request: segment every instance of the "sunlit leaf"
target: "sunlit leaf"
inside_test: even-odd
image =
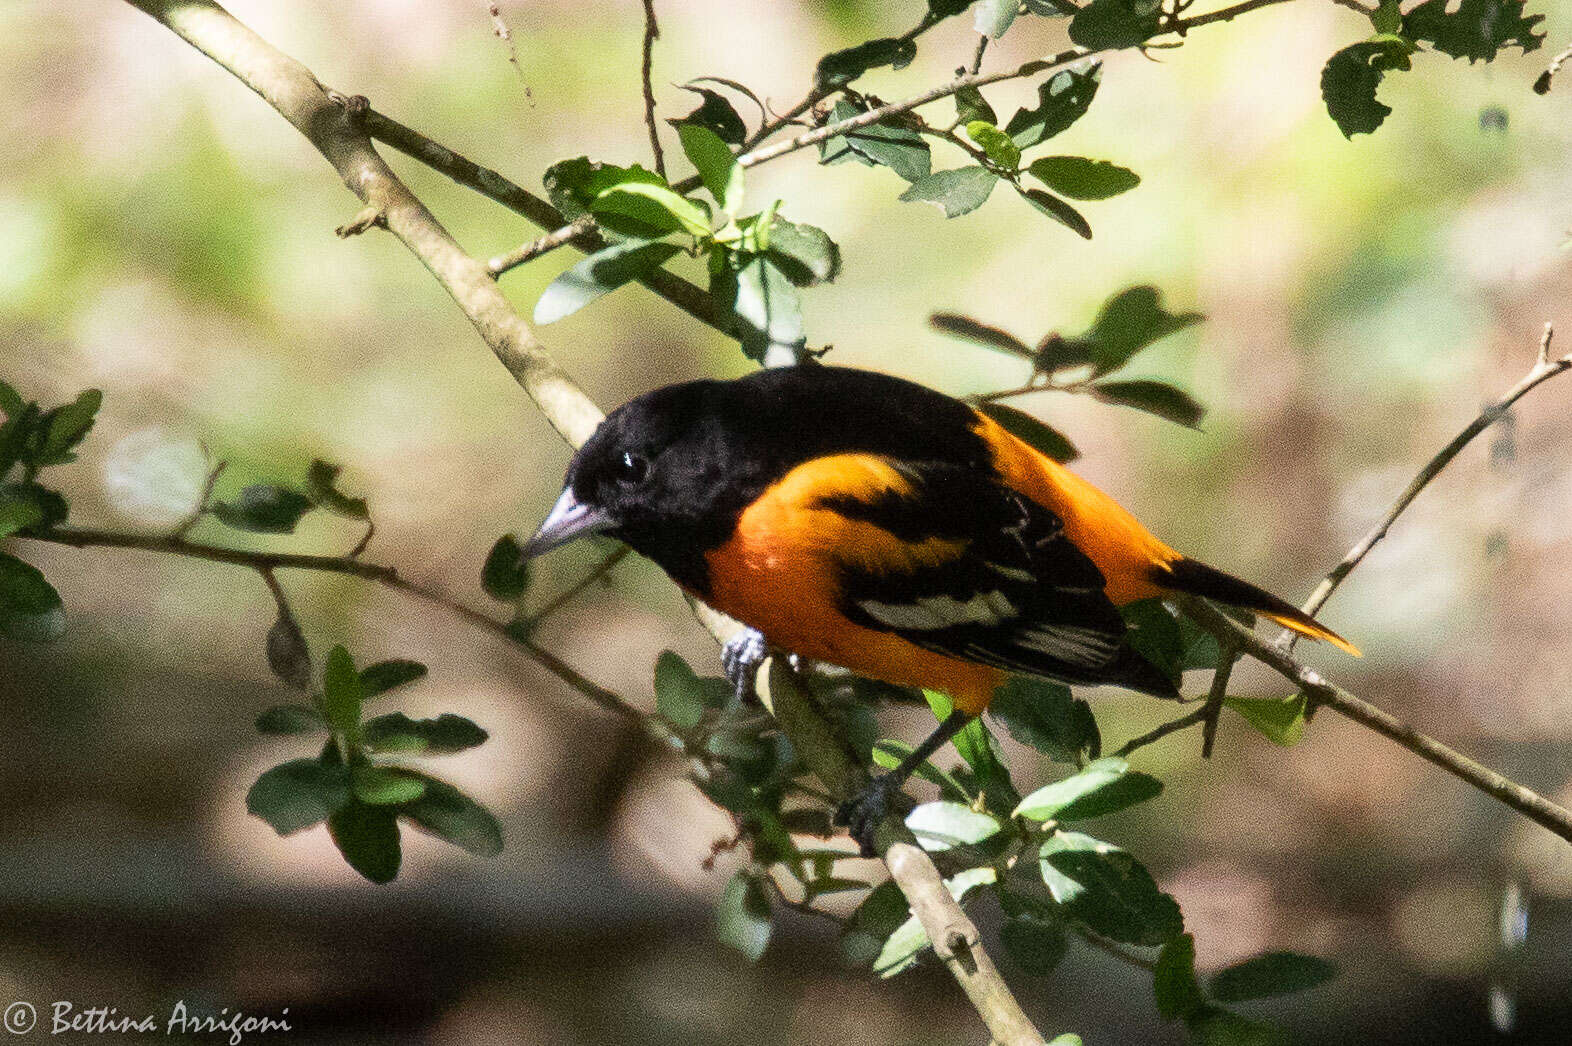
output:
[[[1053,156],[1036,159],[1030,164],[1029,171],[1049,188],[1074,200],[1101,200],[1121,194],[1139,185],[1141,179],[1134,172],[1106,161],[1099,161],[1076,156]]]
[[[741,953],[750,961],[758,961],[769,943],[772,927],[770,899],[763,885],[754,877],[740,870],[731,878],[715,912],[714,928],[717,938],[723,943]]]
[[[1067,821],[1097,817],[1123,809],[1155,797],[1163,790],[1161,782],[1147,774],[1130,771],[1126,761],[1115,756],[1095,761],[1076,774],[1038,789],[1020,802],[1013,814],[1039,821]]]
[[[1124,850],[1080,833],[1058,831],[1043,844],[1040,853],[1040,869],[1044,882],[1066,913],[1097,933],[1120,942],[1142,945],[1161,945],[1183,931],[1183,921],[1176,901],[1158,889],[1149,872]]]
[[[903,202],[927,202],[939,206],[947,218],[953,218],[974,211],[986,202],[998,181],[997,174],[975,165],[957,169],[938,171],[917,178],[899,198]]]
[[[1085,114],[1095,96],[1101,77],[1101,64],[1094,62],[1084,69],[1062,70],[1038,87],[1038,104],[1035,108],[1018,110],[1005,126],[1005,130],[1020,149],[1025,150],[1059,134]]]
[[[1305,727],[1306,695],[1301,692],[1283,699],[1225,698],[1225,706],[1240,714],[1250,725],[1275,744],[1285,747],[1294,745],[1302,738]]]
[[[349,801],[349,773],[343,765],[326,765],[316,759],[297,759],[274,767],[264,772],[247,792],[247,811],[265,821],[280,835],[287,835],[323,821]]]

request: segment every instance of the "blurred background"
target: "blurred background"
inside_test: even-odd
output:
[[[0,998],[161,1013],[173,1003],[291,1015],[290,1043],[980,1043],[981,1024],[936,963],[884,984],[842,966],[832,926],[787,912],[757,967],[712,941],[709,912],[735,861],[703,862],[731,825],[684,777],[522,655],[461,621],[358,581],[281,573],[317,656],[343,641],[362,659],[419,658],[432,672],[389,707],[471,716],[493,739],[438,768],[498,813],[509,845],[489,862],[410,834],[398,882],[376,889],[347,869],[320,828],[283,840],[243,808],[259,770],[308,751],[252,729],[258,711],[289,698],[262,658],[274,606],[256,574],[214,563],[14,542],[64,595],[69,633],[51,647],[0,647]],[[837,361],[889,370],[960,395],[1019,383],[1017,364],[931,332],[930,311],[963,311],[1034,339],[1082,329],[1112,292],[1145,281],[1210,319],[1142,354],[1130,374],[1174,381],[1211,407],[1200,432],[1064,395],[1014,401],[1068,432],[1085,454],[1078,466],[1178,548],[1301,599],[1442,444],[1531,366],[1544,322],[1572,325],[1569,83],[1540,98],[1528,86],[1572,33],[1572,8],[1543,2],[1549,48],[1475,67],[1430,53],[1380,87],[1395,112],[1377,134],[1344,141],[1318,98],[1321,64],[1370,28],[1347,9],[1300,0],[1196,32],[1181,50],[1115,56],[1091,112],[1055,145],[1137,170],[1139,189],[1084,209],[1097,234],[1086,244],[1004,192],[962,220],[895,199],[905,185],[886,168],[818,167],[809,150],[749,172],[750,197],[829,230],[845,254],[840,281],[804,294],[809,336]],[[218,494],[258,481],[298,481],[313,456],[344,464],[343,488],[367,497],[379,529],[367,556],[480,608],[479,567],[497,535],[534,526],[556,493],[568,453],[421,266],[388,235],[332,236],[359,206],[302,138],[236,81],[144,16],[111,0],[11,0],[0,13],[0,266],[0,376],[47,405],[100,386],[107,401],[77,465],[55,471],[79,522],[153,534],[170,528],[207,448],[230,464]],[[1140,752],[1168,792],[1099,831],[1135,851],[1181,901],[1205,971],[1273,947],[1337,958],[1343,975],[1315,993],[1244,1007],[1287,1024],[1301,1043],[1572,1042],[1572,848],[1389,742],[1326,713],[1287,751],[1225,718],[1217,756],[1203,764],[1192,732]],[[1572,802],[1572,380],[1540,389],[1445,472],[1334,598],[1323,617],[1366,651],[1358,664],[1320,648],[1300,652],[1360,694],[1562,802]],[[649,163],[639,101],[638,1],[503,3],[522,77],[479,2],[235,0],[233,12],[324,80],[530,187],[562,157]],[[670,85],[705,74],[740,78],[782,110],[802,96],[820,54],[915,25],[920,3],[666,0],[654,65],[660,117],[684,115],[697,100]],[[748,371],[734,344],[632,286],[540,333],[603,407],[670,380]],[[668,647],[715,673],[717,653],[662,575],[633,559],[549,622],[540,640],[597,681],[648,706],[654,657]],[[1155,1018],[1147,975],[1082,947],[1047,980],[1006,971],[1045,1032],[1075,1030],[1090,1044],[1183,1041]],[[472,253],[487,258],[536,235],[523,220],[395,155],[391,161]],[[942,81],[973,52],[969,16],[926,33],[913,68],[870,74],[865,89],[893,99]],[[303,551],[344,552],[359,530],[316,513],[292,537],[259,540],[204,522],[195,537]],[[1064,47],[1063,22],[1024,18],[987,57],[997,69]],[[1093,702],[1114,745],[1170,714],[1153,701],[1104,691]],[[573,254],[564,250],[502,278],[523,313]],[[1526,890],[1527,946],[1503,956],[1498,919],[1504,889]],[[572,583],[594,560],[581,549],[549,558],[535,583],[544,595]],[[1515,1031],[1491,1031],[1491,982],[1511,987]],[[916,739],[928,713],[888,710],[887,732]],[[1280,696],[1275,676],[1241,670],[1237,694]],[[1030,85],[988,90],[1002,116],[1034,97]],[[1018,782],[1046,779],[1028,750],[1008,745]]]

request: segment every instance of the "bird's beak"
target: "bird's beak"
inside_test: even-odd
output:
[[[570,487],[564,490],[534,536],[524,545],[523,554],[526,559],[545,553],[580,537],[604,531],[616,525],[616,521],[602,509],[579,502]]]

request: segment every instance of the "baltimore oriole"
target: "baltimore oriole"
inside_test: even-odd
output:
[[[656,389],[614,410],[571,460],[564,490],[525,552],[533,556],[589,533],[614,535],[659,565],[687,592],[750,627],[727,647],[723,658],[730,681],[744,692],[768,649],[779,649],[892,683],[938,689],[951,697],[955,711],[912,755],[839,812],[869,853],[872,827],[909,774],[986,706],[1009,671],[1076,684],[1114,684],[1169,699],[1179,696],[1173,681],[1130,648],[1118,606],[1149,597],[1188,592],[1257,612],[1298,633],[1358,653],[1349,643],[1276,595],[1187,557],[1161,542],[1109,496],[958,400],[902,379],[858,369],[812,364],[763,370],[733,381],[695,381]]]

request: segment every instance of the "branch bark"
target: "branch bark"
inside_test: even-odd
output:
[[[502,295],[484,266],[465,252],[377,154],[368,137],[341,99],[323,87],[304,65],[278,51],[211,0],[128,0],[239,78],[303,133],[332,165],[353,192],[382,215],[387,228],[417,256],[470,319],[479,334],[565,440],[576,448],[591,435],[604,415],[560,369]],[[938,950],[953,946],[957,929],[971,926],[926,854],[917,846],[898,815],[891,814],[879,828],[880,853]],[[1045,1041],[1026,1018],[1004,981],[975,940],[975,926],[959,960],[947,962],[996,1041],[1004,1046],[1039,1046]],[[777,672],[776,701],[794,712],[781,727],[810,766],[834,775],[840,743],[826,744],[833,731],[787,672]],[[827,786],[841,797],[849,795],[844,780]],[[497,624],[483,615],[475,615],[489,627]]]

